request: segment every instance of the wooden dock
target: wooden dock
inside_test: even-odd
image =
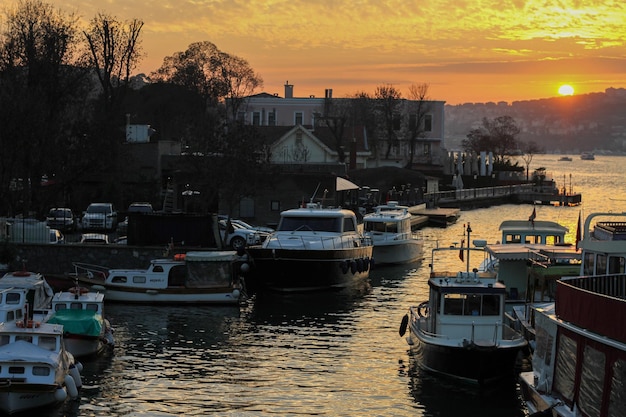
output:
[[[456,222],[460,216],[460,208],[425,208],[413,215],[419,216],[426,217],[428,225],[438,227],[446,227]]]

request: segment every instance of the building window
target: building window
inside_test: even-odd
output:
[[[295,125],[302,125],[303,123],[303,113],[301,112],[295,112]]]
[[[424,131],[427,132],[431,132],[432,130],[432,115],[427,114],[424,118]]]
[[[425,143],[423,149],[423,155],[425,156],[429,156],[431,153],[431,144],[429,143]]]
[[[259,112],[253,112],[252,123],[255,126],[260,126],[261,124],[261,113]]]
[[[271,126],[275,126],[276,124],[276,113],[274,109],[273,111],[269,112],[268,115],[268,125]]]
[[[280,211],[280,201],[276,200],[272,200],[270,204],[271,204],[270,209],[272,211],[276,212]]]

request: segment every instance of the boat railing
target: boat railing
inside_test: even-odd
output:
[[[595,293],[626,300],[626,274],[613,274],[609,275],[599,275],[591,276],[571,277],[563,278],[563,282],[572,286]]]
[[[268,243],[270,247],[272,247],[277,244],[279,248],[293,248],[294,244],[294,238],[300,241],[301,247],[305,249],[340,249],[357,247],[362,246],[371,246],[371,238],[367,237],[349,236],[290,236],[288,240],[278,236],[273,236]]]
[[[110,268],[100,265],[96,265],[78,262],[73,262],[74,269],[74,273],[69,273],[76,277],[81,276],[85,276],[89,278],[95,278],[104,280],[107,276]]]

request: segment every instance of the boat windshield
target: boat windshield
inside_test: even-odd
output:
[[[379,232],[398,233],[398,223],[394,222],[365,222],[365,230],[368,231]]]
[[[316,231],[333,232],[338,233],[342,232],[342,217],[328,217],[324,218],[316,217],[283,217],[278,227],[277,231]]]

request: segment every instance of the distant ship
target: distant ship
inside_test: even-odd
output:
[[[593,152],[583,152],[580,157],[581,157],[582,160],[594,160],[595,158]]]

